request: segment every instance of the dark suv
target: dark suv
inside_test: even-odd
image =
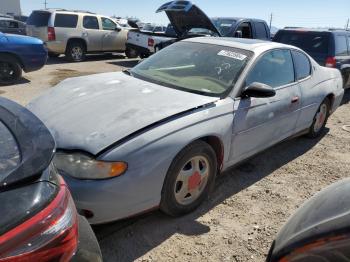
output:
[[[273,41],[296,46],[302,49],[315,59],[320,65],[328,67],[337,68],[341,71],[344,81],[344,88],[349,88],[350,86],[350,31],[342,30],[322,29],[324,30],[312,29],[306,29],[295,28],[291,29],[287,29],[279,30],[273,39]]]

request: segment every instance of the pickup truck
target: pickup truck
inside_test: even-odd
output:
[[[200,8],[188,1],[172,1],[161,6],[156,12],[165,12],[170,20],[170,24],[165,33],[160,33],[142,32],[141,30],[135,29],[129,31],[126,46],[126,53],[127,57],[132,58],[139,56],[143,58],[147,57],[152,54],[173,43],[188,38],[202,36],[229,37],[248,38],[266,40],[271,40],[270,30],[267,24],[264,20],[257,19],[230,17],[221,17],[209,18]]]

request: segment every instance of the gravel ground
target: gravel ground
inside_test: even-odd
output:
[[[348,90],[343,100],[343,104],[329,119],[326,132],[319,139],[295,138],[280,144],[258,155],[245,163],[226,172],[219,177],[214,191],[211,196],[197,211],[182,218],[171,218],[157,211],[138,217],[94,228],[99,240],[105,261],[264,261],[270,245],[277,232],[291,214],[306,200],[323,188],[350,175],[350,133],[342,130],[342,126],[350,123],[350,90]],[[21,103],[25,104],[48,88],[66,77],[101,72],[118,71],[125,67],[130,67],[137,63],[135,60],[125,60],[118,56],[109,57],[91,57],[88,62],[73,64],[69,64],[60,58],[51,61],[43,70],[27,74],[21,84],[7,87],[0,87],[0,94]]]

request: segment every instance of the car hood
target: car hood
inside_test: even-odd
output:
[[[1,36],[5,36],[10,43],[21,44],[28,44],[41,45],[44,43],[40,39],[32,37],[20,35],[12,34],[2,34],[4,35],[0,35]]]
[[[107,73],[74,78],[63,81],[44,95],[33,101],[28,106],[46,125],[54,136],[58,149],[75,150],[83,150],[95,155],[113,144],[142,129],[177,114],[217,101],[219,98],[203,96],[173,89],[147,82],[119,72],[120,73]]]
[[[164,4],[156,11],[157,13],[165,11],[174,29],[179,37],[183,36],[190,30],[194,28],[200,28],[207,29],[215,33],[219,36],[221,36],[220,32],[217,29],[208,16],[200,9],[189,1],[174,1]]]

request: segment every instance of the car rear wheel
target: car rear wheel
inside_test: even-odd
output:
[[[12,84],[22,77],[22,68],[20,64],[16,58],[9,56],[5,55],[7,56],[1,56],[0,59],[0,84],[5,85],[6,85]]]
[[[80,42],[73,42],[69,44],[66,51],[66,56],[69,61],[74,62],[80,62],[85,60],[86,53],[85,46]]]
[[[165,180],[163,187],[160,208],[166,214],[173,216],[180,216],[191,212],[197,208],[205,199],[207,197],[214,182],[217,170],[217,161],[215,152],[208,144],[202,141],[197,141],[184,148],[177,156],[172,163]]]
[[[140,55],[138,53],[135,49],[128,47],[127,47],[125,53],[128,58],[136,58]]]
[[[330,114],[330,111],[331,105],[330,101],[327,97],[321,104],[314,118],[313,123],[310,128],[308,133],[307,136],[311,138],[315,138],[319,136],[323,132],[327,122],[328,118]]]

